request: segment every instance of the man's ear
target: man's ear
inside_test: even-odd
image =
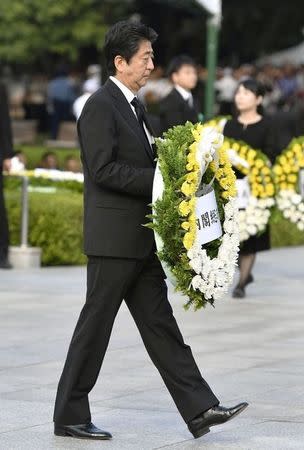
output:
[[[126,64],[126,60],[123,57],[119,55],[116,55],[114,59],[114,64],[117,72],[120,73],[124,70]]]
[[[178,84],[178,74],[177,72],[173,72],[171,75],[171,77],[170,77],[173,84]]]

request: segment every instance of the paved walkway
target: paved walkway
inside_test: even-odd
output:
[[[259,255],[255,271],[256,282],[248,287],[248,297],[244,300],[227,298],[212,308],[197,312],[183,312],[181,298],[175,294],[171,296],[176,316],[186,340],[191,346],[203,374],[225,405],[231,405],[246,399],[251,405],[242,415],[227,424],[213,428],[209,434],[197,440],[192,439],[177,411],[159,376],[147,356],[137,331],[125,307],[120,310],[98,383],[91,395],[92,414],[95,423],[112,432],[114,439],[109,442],[92,442],[53,436],[52,413],[56,386],[62,367],[69,341],[84,298],[85,268],[50,268],[28,271],[0,271],[0,450],[84,449],[131,450],[150,450],[155,449],[178,450],[210,449],[275,450],[304,449],[304,248],[290,248],[270,251]]]

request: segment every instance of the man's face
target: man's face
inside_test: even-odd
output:
[[[198,77],[196,68],[194,66],[187,64],[183,64],[178,71],[172,74],[172,80],[174,84],[178,85],[187,90],[191,90],[196,86]]]
[[[46,160],[46,168],[52,169],[56,169],[57,167],[57,160],[55,156],[53,155],[48,155],[47,159]]]
[[[151,72],[154,68],[153,59],[154,56],[152,46],[150,41],[144,40],[140,43],[138,50],[128,62],[120,56],[116,56],[115,60],[116,72],[116,77],[132,91],[135,93],[142,87],[146,84]]]

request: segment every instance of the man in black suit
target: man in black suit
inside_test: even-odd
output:
[[[153,67],[153,54],[152,45],[157,35],[153,30],[142,24],[123,21],[114,25],[106,35],[104,52],[110,78],[87,102],[78,122],[78,128],[84,174],[84,240],[85,252],[88,256],[87,277],[87,297],[74,332],[58,388],[54,415],[55,435],[81,437],[91,439],[111,439],[111,434],[92,425],[88,396],[97,379],[108,344],[114,320],[121,304],[124,299],[140,332],[148,353],[160,373],[182,416],[196,437],[209,431],[209,426],[228,420],[243,409],[244,405],[229,409],[218,406],[218,400],[202,377],[196,365],[189,347],[184,343],[168,301],[164,273],[155,252],[154,232],[142,225],[150,211],[151,194],[155,167],[152,132],[143,109],[137,100],[136,93],[146,82]]]
[[[198,78],[195,62],[191,58],[186,55],[181,55],[174,58],[170,63],[168,67],[167,74],[174,86],[173,90],[160,102],[160,119],[162,132],[163,132],[176,125],[183,125],[188,121],[195,123],[198,121],[198,115],[200,108],[200,106],[197,99],[193,96],[191,91],[196,87]]]
[[[10,160],[14,156],[12,139],[11,124],[9,113],[7,94],[4,85],[0,84],[0,269],[9,269],[12,267],[8,260],[9,236],[9,232],[7,216],[4,202],[3,185],[3,169],[9,171],[11,164]]]

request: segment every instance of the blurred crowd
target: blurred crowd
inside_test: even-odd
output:
[[[45,151],[42,155],[40,160],[35,168],[39,169],[52,170],[61,170],[67,172],[78,173],[82,173],[82,168],[80,160],[73,155],[67,155],[62,166],[60,163],[56,152],[50,151]],[[16,151],[11,161],[11,172],[20,172],[28,169],[28,164],[27,157],[25,153],[21,151]]]
[[[255,78],[263,84],[266,90],[266,94],[263,103],[265,112],[270,114],[282,111],[286,112],[290,111],[299,106],[304,102],[304,66],[296,66],[289,63],[279,67],[268,64],[261,67],[253,65],[246,64],[236,68],[227,67],[223,68],[217,67],[215,86],[216,96],[216,102],[214,112],[215,115],[222,115],[233,114],[234,95],[239,82],[246,78]],[[141,91],[142,100],[151,108],[153,104],[157,103],[169,93],[172,88],[172,85],[166,76],[165,70],[161,67],[157,66],[152,74],[151,78],[146,85]],[[204,103],[205,84],[208,75],[206,69],[201,66],[197,66],[198,74],[198,80],[197,85],[194,91],[203,106]]]
[[[10,115],[12,119],[17,119],[33,120],[37,121],[37,132],[49,133],[50,138],[54,140],[58,138],[59,127],[61,122],[66,121],[75,121],[78,117],[82,107],[88,97],[100,87],[101,83],[101,69],[99,65],[90,65],[85,74],[79,72],[74,70],[70,70],[68,66],[60,65],[55,71],[51,78],[42,73],[36,73],[30,76],[14,77],[8,68],[2,78],[8,90],[10,107]]]
[[[85,74],[73,71],[64,66],[58,67],[53,77],[49,78],[45,74],[38,73],[18,79],[12,76],[9,71],[5,71],[4,78],[9,94],[11,118],[15,119],[36,120],[38,132],[46,133],[53,140],[58,139],[60,123],[77,120],[86,101],[101,85],[101,67],[96,64],[88,67]],[[260,67],[253,65],[246,64],[236,68],[228,67],[217,67],[215,84],[216,100],[214,108],[214,115],[234,115],[234,95],[239,82],[246,78],[254,78],[263,83],[266,93],[263,101],[264,113],[274,115],[279,123],[283,120],[285,124],[285,129],[290,128],[282,145],[288,140],[290,136],[304,134],[304,128],[301,111],[304,107],[304,66],[297,66],[287,63],[279,67],[268,64]],[[145,86],[139,93],[139,97],[146,106],[152,118],[155,122],[157,134],[161,132],[157,124],[157,119],[161,102],[171,91],[174,85],[167,69],[158,65],[153,71],[150,79]],[[198,76],[196,85],[192,91],[200,107],[199,120],[203,120],[205,85],[208,74],[205,68],[200,65],[196,66]]]

